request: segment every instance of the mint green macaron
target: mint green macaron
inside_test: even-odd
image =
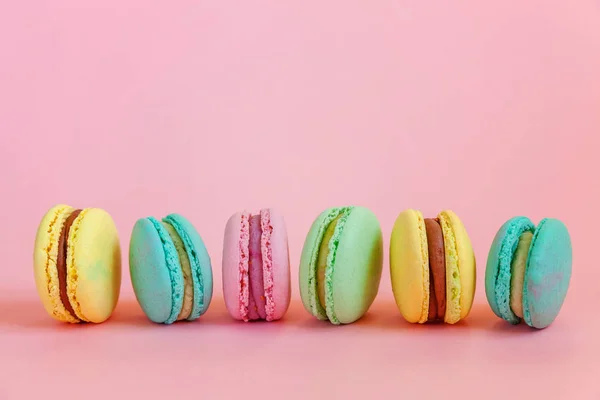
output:
[[[571,278],[572,268],[572,246],[569,231],[562,221],[551,218],[545,218],[537,226],[527,217],[520,216],[512,218],[502,225],[495,237],[490,249],[486,266],[485,285],[487,301],[496,315],[512,324],[517,324],[522,320],[531,327],[541,329],[548,327],[557,317],[566,297]]]
[[[328,320],[334,324],[347,324],[357,321],[368,311],[378,292],[381,277],[383,256],[383,243],[380,225],[375,215],[367,208],[355,206],[330,208],[321,213],[313,223],[306,238],[301,255],[299,274],[300,291],[303,304],[306,310],[319,320]]]
[[[180,320],[194,321],[206,312],[211,302],[213,287],[211,260],[203,241],[194,226],[185,218],[178,214],[171,214],[159,221],[153,217],[142,218],[137,221],[132,230],[129,252],[130,277],[135,296],[143,311],[150,320],[156,323],[170,324]]]

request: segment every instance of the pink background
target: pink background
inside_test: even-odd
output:
[[[0,399],[38,395],[47,398],[115,398],[142,393],[152,398],[235,396],[297,398],[401,397],[416,398],[488,395],[490,399],[519,395],[599,399],[600,338],[597,248],[600,103],[600,3],[596,1],[386,1],[278,2],[161,2],[128,0],[95,2],[68,1],[6,2],[0,13],[0,168],[3,183],[0,279]],[[41,216],[55,203],[104,208],[113,215],[123,240],[123,297],[112,319],[99,327],[57,325],[45,314],[36,295],[31,264],[34,235]],[[471,317],[456,326],[415,326],[404,323],[392,300],[387,252],[391,227],[399,211],[416,207],[429,217],[448,207],[463,218],[478,258],[478,289]],[[365,318],[352,326],[337,327],[315,321],[301,306],[297,282],[298,261],[304,237],[317,214],[330,205],[358,204],[371,208],[380,219],[387,249],[379,297]],[[550,328],[539,332],[506,324],[493,315],[485,299],[483,280],[487,252],[498,226],[513,215],[526,215],[537,221],[546,216],[561,218],[571,230],[574,252],[573,281],[562,313]],[[148,323],[134,299],[129,278],[127,255],[130,231],[137,217],[182,212],[197,226],[212,256],[216,291],[209,312],[195,323],[160,326]],[[226,313],[221,295],[221,246],[225,221],[234,211],[276,206],[285,214],[289,232],[294,303],[281,323],[234,324]]]

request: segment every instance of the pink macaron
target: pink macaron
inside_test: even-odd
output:
[[[286,228],[284,219],[277,211],[270,209],[262,209],[257,215],[246,212],[237,213],[231,216],[225,228],[222,265],[223,293],[226,307],[233,319],[246,321],[257,320],[275,321],[283,317],[289,306],[291,294],[288,241]]]

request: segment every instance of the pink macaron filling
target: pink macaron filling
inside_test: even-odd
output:
[[[240,306],[240,313],[244,321],[262,319],[272,321],[275,311],[275,306],[273,298],[273,266],[271,244],[271,237],[273,229],[270,220],[270,214],[268,210],[262,210],[260,215],[252,215],[244,212],[241,217],[240,238],[239,244],[240,248],[239,270],[240,290],[239,298]]]
[[[250,311],[252,311],[252,306],[261,319],[266,319],[265,307],[266,303],[264,294],[263,269],[263,255],[261,249],[262,236],[261,221],[261,215],[254,215],[250,217],[250,243],[249,248],[250,260],[249,269],[250,287],[249,285],[251,306]]]

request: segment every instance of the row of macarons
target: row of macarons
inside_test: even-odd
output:
[[[107,320],[117,305],[121,284],[121,248],[115,223],[107,211],[97,208],[78,209],[65,205],[56,205],[44,215],[37,231],[34,253],[34,273],[37,290],[46,311],[57,320],[72,323],[84,322],[99,323]],[[410,323],[442,322],[453,324],[467,317],[472,307],[476,285],[476,262],[470,239],[462,222],[454,212],[446,209],[433,218],[425,218],[419,210],[407,209],[397,216],[390,239],[389,265],[394,297],[401,315]],[[299,270],[300,295],[305,309],[317,319],[337,324],[352,324],[366,313],[378,293],[383,265],[383,241],[379,222],[374,213],[365,207],[350,206],[327,208],[314,220],[302,248]],[[572,271],[572,248],[569,232],[561,220],[546,218],[536,225],[527,217],[516,217],[508,220],[498,231],[490,248],[485,271],[485,290],[488,303],[497,316],[513,324],[523,321],[529,326],[540,329],[549,326],[558,315],[567,293]],[[132,229],[129,250],[129,273],[136,298],[146,316],[153,322],[166,324],[200,318],[209,308],[213,293],[213,268],[209,254],[199,233],[191,222],[180,214],[171,214],[161,219],[150,217],[139,219]],[[232,318],[242,321],[277,321],[285,315],[291,299],[290,266],[286,224],[283,217],[276,209],[268,208],[255,213],[239,212],[231,216],[225,226],[222,259],[222,288],[226,307]]]

